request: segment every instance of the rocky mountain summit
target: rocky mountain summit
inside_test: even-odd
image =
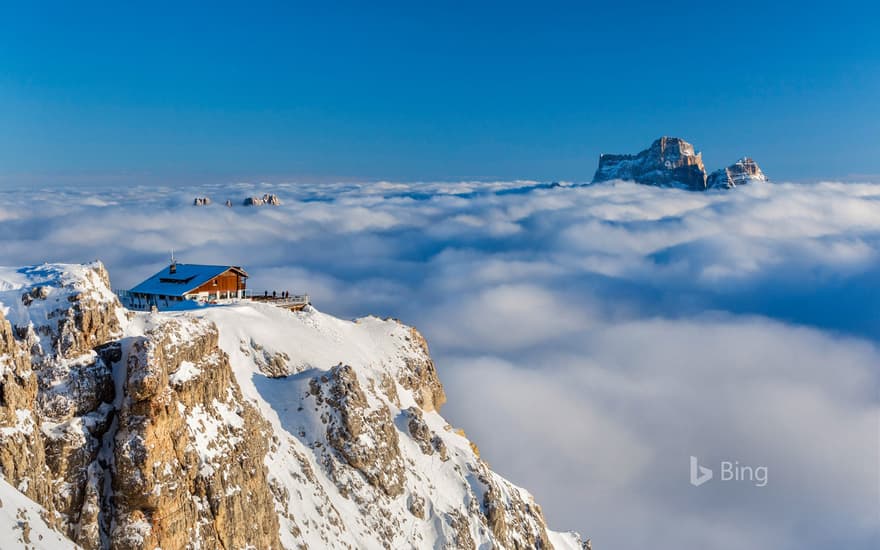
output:
[[[243,203],[246,206],[257,206],[268,205],[277,206],[281,204],[281,202],[277,195],[268,193],[267,193],[259,197],[255,196],[246,198]]]
[[[578,534],[551,532],[531,494],[492,472],[462,431],[452,428],[438,412],[446,397],[424,339],[413,327],[369,316],[350,323],[309,308],[296,313],[257,302],[179,312],[136,313],[124,309],[110,290],[109,277],[101,263],[85,265],[50,265],[0,270],[0,547],[7,548],[231,549],[236,548],[582,548]]]
[[[709,175],[707,179],[707,188],[711,189],[724,188],[730,189],[740,185],[755,182],[764,182],[769,181],[753,159],[749,157],[744,157],[733,164],[729,167],[717,170]]]
[[[244,199],[241,204],[245,206],[264,206],[262,205],[278,206],[282,204],[282,202],[276,194],[266,193],[261,196],[251,196]],[[198,196],[200,197],[195,197],[192,204],[197,207],[208,206],[214,203],[211,198],[207,196]],[[226,207],[232,207],[233,203],[231,199],[227,199],[224,203]]]
[[[726,189],[749,183],[769,181],[753,159],[746,157],[727,167],[708,174],[702,160],[701,153],[695,152],[694,146],[680,138],[664,136],[654,141],[650,147],[637,154],[600,154],[599,165],[593,179],[593,183],[614,180],[626,180],[653,186],[701,191],[709,189]]]

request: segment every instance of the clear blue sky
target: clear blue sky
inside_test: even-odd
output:
[[[160,3],[2,3],[0,15],[0,184],[225,182],[234,181],[508,178],[589,180],[600,152],[635,152],[662,134],[679,135],[695,143],[711,169],[751,153],[774,179],[849,178],[880,173],[880,10],[873,2],[697,2],[643,2],[586,3],[430,2],[370,3]]]

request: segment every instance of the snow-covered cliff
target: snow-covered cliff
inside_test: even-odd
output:
[[[108,275],[100,263],[85,265],[49,265],[0,271],[0,468],[7,484],[0,485],[0,520],[13,531],[2,547],[33,545],[37,533],[44,548],[59,547],[59,537],[86,548],[409,548],[581,548],[579,535],[549,531],[540,508],[530,494],[491,471],[472,442],[438,413],[446,398],[424,339],[417,331],[396,321],[367,317],[350,323],[308,308],[300,313],[249,302],[176,313],[135,313],[124,310],[110,291]]]

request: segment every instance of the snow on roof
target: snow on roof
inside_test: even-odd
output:
[[[247,273],[238,266],[183,264],[177,263],[175,273],[171,273],[171,266],[167,266],[152,276],[131,289],[130,293],[173,296],[182,296],[194,290],[214,278],[230,270],[237,270],[243,277],[247,277]]]

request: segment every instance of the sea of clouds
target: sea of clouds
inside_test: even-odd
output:
[[[728,192],[693,193],[621,183],[586,186],[503,182],[489,183],[286,185],[239,185],[111,190],[0,191],[0,265],[104,260],[116,287],[129,288],[167,263],[171,248],[180,262],[242,265],[251,273],[250,288],[309,293],[318,309],[347,318],[371,313],[397,317],[420,328],[427,337],[450,399],[443,414],[468,432],[493,468],[534,493],[554,530],[578,530],[603,549],[727,549],[878,548],[880,540],[880,185],[831,183],[750,185]],[[724,460],[769,469],[767,486],[720,480],[717,466]],[[698,488],[688,484],[689,456],[716,470],[716,479]],[[243,197],[276,192],[285,203],[279,207],[245,208]],[[191,206],[193,197],[209,195],[216,203],[203,209]]]

